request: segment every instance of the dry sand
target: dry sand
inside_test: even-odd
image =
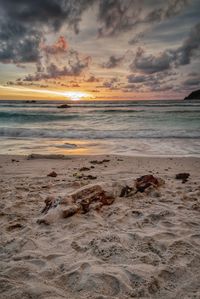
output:
[[[25,157],[0,156],[0,220],[1,224],[0,267],[1,274],[0,283],[0,299],[30,299],[93,298],[97,299],[150,298],[200,298],[200,158],[162,158],[105,156],[70,157],[66,159],[45,159],[41,157],[29,160]],[[148,193],[138,193],[126,198],[116,198],[112,205],[103,207],[100,211],[91,211],[86,214],[78,214],[66,219],[58,219],[49,225],[37,224],[37,219],[41,217],[41,211],[44,206],[44,200],[49,195],[60,197],[92,181],[78,178],[80,167],[90,167],[89,171],[82,172],[98,177],[92,182],[118,182],[123,179],[134,179],[142,175],[151,173],[165,180],[165,185],[158,190]],[[190,179],[185,183],[175,179],[175,174],[181,172],[190,172]],[[105,163],[92,165],[90,161],[95,159],[99,161],[103,159],[111,160]],[[54,170],[59,176],[53,178],[46,175]]]

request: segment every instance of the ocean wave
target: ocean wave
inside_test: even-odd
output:
[[[85,129],[79,130],[74,129],[70,130],[41,129],[16,128],[4,127],[6,128],[0,128],[0,136],[10,138],[55,138],[86,139],[90,140],[93,139],[137,139],[141,138],[162,139],[176,138],[181,139],[187,138],[188,139],[200,139],[200,131],[184,131],[180,130],[175,131],[143,130],[134,131],[114,130],[83,130]]]
[[[135,113],[144,112],[147,110],[141,110],[125,109],[97,109],[93,110],[90,110],[90,113],[96,113],[100,114],[98,113],[108,114],[106,113],[111,114],[109,113],[114,114],[118,114],[125,113],[129,114],[130,113]]]
[[[0,122],[5,122],[7,121],[15,123],[30,123],[51,122],[51,121],[55,122],[75,120],[84,120],[88,119],[93,120],[97,120],[101,117],[112,119],[112,116],[114,119],[114,115],[118,115],[124,118],[124,122],[125,121],[132,117],[140,119],[142,118],[149,119],[155,118],[156,114],[156,119],[160,118],[160,121],[164,120],[168,116],[184,117],[188,118],[199,119],[200,111],[199,109],[191,110],[158,110],[160,111],[152,110],[145,110],[121,109],[99,109],[84,111],[76,111],[72,110],[70,111],[49,111],[47,110],[43,111],[39,110],[33,111],[29,111],[24,110],[20,111],[13,110],[9,111],[0,111]]]
[[[9,120],[9,122],[13,121],[14,122],[39,122],[58,121],[74,119],[77,119],[81,117],[81,115],[76,113],[70,114],[66,114],[46,113],[37,113],[39,112],[32,113],[30,112],[24,113],[13,111],[0,111],[0,120],[3,121]]]
[[[30,103],[32,102],[27,103],[24,101],[7,101],[9,100],[2,101],[1,99],[0,103],[0,107],[9,108],[52,108],[56,109],[59,104],[68,104],[73,108],[79,107],[82,108],[117,108],[142,107],[146,108],[167,107],[200,107],[200,101],[194,101],[190,102],[178,101],[171,100],[165,101],[167,100],[153,101],[149,100],[143,101],[142,100],[138,101],[126,101],[122,100],[108,101],[92,101],[88,102],[84,101],[77,102],[75,103],[71,101],[43,101],[39,100],[35,103]]]
[[[134,109],[135,110],[131,109],[97,109],[95,110],[90,110],[90,113],[94,113],[101,114],[99,113],[110,114],[132,114],[136,113],[137,114],[142,113],[146,113],[147,115],[156,114],[178,114],[190,114],[195,113],[193,114],[200,113],[200,109],[188,110],[166,110],[168,109],[162,110],[153,110],[147,109],[149,110],[141,109],[142,110],[136,109],[138,110]]]

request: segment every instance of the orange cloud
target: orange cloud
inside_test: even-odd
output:
[[[54,44],[50,45],[46,45],[45,43],[41,44],[41,50],[42,50],[47,53],[50,54],[58,54],[66,52],[68,49],[68,44],[65,38],[63,37],[65,36],[60,36],[56,42]]]

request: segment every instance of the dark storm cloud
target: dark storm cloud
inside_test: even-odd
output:
[[[2,24],[0,20],[0,62],[7,63],[23,63],[36,62],[39,57],[39,44],[42,36],[40,32],[34,29],[28,29],[24,27],[19,24],[15,24],[12,20],[9,24]]]
[[[97,8],[97,18],[99,23],[99,32],[101,36],[111,36],[118,33],[133,29],[136,24],[156,22],[168,18],[177,14],[184,8],[188,1],[184,0],[152,1],[152,3],[156,4],[153,10],[148,9],[149,1],[131,0],[17,0],[0,0],[0,61],[5,63],[30,62],[37,61],[39,54],[39,43],[44,38],[45,32],[50,31],[57,32],[63,25],[67,25],[72,28],[77,34],[79,31],[79,26],[83,12],[95,4]]]
[[[22,24],[26,27],[26,24],[31,24],[37,26],[37,27],[45,25],[45,26],[49,26],[56,31],[65,23],[69,24],[77,33],[78,29],[78,25],[81,19],[81,16],[84,10],[86,10],[95,0],[35,0],[1,0],[0,3],[3,14],[5,19],[9,20],[13,20],[17,24]]]
[[[125,32],[129,32],[130,45],[134,45],[146,37],[146,33],[150,32],[154,25],[159,24],[165,24],[162,26],[168,26],[168,20],[186,11],[192,1],[181,0],[77,0],[0,0],[0,62],[5,63],[13,63],[20,67],[28,63],[35,63],[36,68],[36,72],[25,77],[24,85],[28,82],[33,85],[33,81],[48,80],[65,76],[79,76],[90,66],[90,56],[84,57],[78,52],[82,45],[78,46],[78,51],[72,50],[62,35],[53,45],[46,45],[46,34],[50,33],[54,33],[55,37],[60,35],[59,31],[66,32],[70,27],[77,35],[81,29],[80,25],[89,26],[89,21],[81,23],[82,14],[93,6],[95,13],[97,24],[91,28],[98,31],[100,37],[110,37],[111,44],[114,37]],[[130,70],[142,74],[129,76],[124,90],[142,90],[146,88],[156,91],[163,89],[167,90],[171,88],[169,72],[175,67],[189,64],[194,57],[197,57],[200,43],[200,24],[197,24],[193,29],[186,40],[178,47],[172,47],[156,55],[155,50],[150,54],[142,48],[138,48],[135,57],[126,51],[126,44],[122,44],[126,35],[122,36],[122,43],[118,46],[124,49],[124,55],[120,57],[111,52],[109,59],[102,64],[103,68],[112,69],[123,66],[126,67],[130,64]],[[122,85],[113,78],[105,80],[100,87],[112,90],[122,88]],[[190,78],[185,77],[184,86],[196,86],[197,78],[193,76]],[[99,80],[94,76],[87,75],[85,81],[90,82],[98,82]],[[187,30],[178,31],[174,25],[173,27],[174,32],[181,32],[182,36],[178,36],[181,41]],[[162,45],[164,40],[169,42],[161,31],[162,40],[158,39]],[[186,22],[192,25],[197,22],[195,18],[195,22]],[[152,39],[150,36],[149,45],[151,46]],[[194,0],[197,6],[199,5],[197,0]],[[169,33],[169,39],[173,39]],[[88,39],[91,43],[89,34]],[[165,74],[166,78],[161,76]]]
[[[45,32],[50,31],[57,32],[63,24],[65,24],[73,28],[77,34],[78,32],[78,27],[83,11],[87,9],[91,4],[93,0],[36,0],[0,0],[0,61],[6,63],[18,63],[37,62],[38,58],[40,54],[39,49],[40,42],[44,39]]]
[[[148,55],[143,48],[138,48],[134,61],[131,63],[130,68],[132,71],[137,70],[141,71],[142,73],[149,74],[160,72],[171,69],[175,66],[177,67],[182,65],[186,65],[190,63],[192,58],[199,56],[200,42],[200,23],[192,28],[192,29],[189,35],[182,44],[181,46],[176,49],[168,49],[160,53],[156,56],[152,54]]]

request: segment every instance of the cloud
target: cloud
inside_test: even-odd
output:
[[[130,41],[129,39],[129,44],[132,45],[134,45],[140,42],[140,40],[144,37],[145,33],[146,32],[140,32],[136,34],[135,35]]]
[[[42,0],[21,0],[16,2],[16,0],[0,0],[0,62],[7,63],[24,63],[37,62],[39,55],[39,45],[45,37],[46,33],[53,32],[58,33],[63,26],[67,26],[79,34],[79,27],[83,13],[93,6],[97,8],[97,27],[99,32],[99,36],[111,36],[131,30],[140,24],[147,24],[157,22],[171,17],[178,14],[190,2],[186,0],[178,0],[158,1],[152,1],[154,8],[152,10],[149,1],[131,0]],[[61,45],[62,48],[62,40],[60,40],[58,45],[57,51]]]
[[[17,25],[12,22],[9,24],[2,24],[0,23],[0,62],[5,63],[15,63],[15,64],[35,62],[39,57],[39,46],[41,39],[41,33],[34,29],[28,29],[19,25]]]
[[[102,64],[102,67],[105,68],[111,69],[116,67],[120,66],[124,59],[124,56],[121,56],[117,57],[113,55],[109,57],[108,61]]]
[[[151,55],[153,54],[148,55],[146,54],[144,49],[140,48],[138,48],[134,61],[130,66],[131,71],[132,70],[136,69],[139,70],[144,73],[150,74],[158,72],[162,72],[162,71],[170,69],[171,65],[172,58],[170,54],[166,51],[161,53],[157,56]]]
[[[22,0],[18,1],[12,0],[1,1],[0,2],[0,62],[7,63],[24,63],[37,62],[40,54],[40,44],[45,38],[46,33],[53,32],[58,32],[63,25],[73,28],[77,34],[79,30],[78,26],[81,20],[81,14],[95,1],[87,0],[89,1],[81,0],[42,0],[44,1],[36,0]],[[60,40],[56,50],[58,50],[61,45],[62,48],[62,40]]]
[[[123,91],[126,92],[137,92],[135,91],[142,92],[162,92],[170,90],[173,90],[174,87],[173,84],[163,84],[156,82],[158,83],[144,84],[128,84],[124,86]]]
[[[137,91],[142,92],[144,91],[144,89],[143,85],[132,84],[128,84],[126,85],[122,88],[122,90],[123,92],[128,93],[139,92]]]
[[[177,79],[176,75],[177,75],[175,72],[171,71],[163,71],[162,73],[144,74],[140,75],[142,74],[134,75],[136,74],[131,74],[127,76],[128,84],[124,86],[124,90],[127,92],[135,91],[146,92],[163,92],[169,90],[173,90],[174,88],[174,83],[175,81],[177,85],[176,79]]]
[[[150,91],[153,92],[163,92],[171,90],[173,90],[174,87],[173,84],[170,84],[166,85],[155,85],[151,86]]]
[[[99,82],[100,80],[93,75],[92,75],[85,81],[88,82],[92,83],[95,82]]]
[[[136,75],[132,74],[128,76],[127,75],[128,81],[128,82],[132,84],[133,83],[142,83],[148,81],[149,81],[149,76],[143,75]]]
[[[72,87],[79,87],[81,86],[77,83],[75,83],[70,86]]]
[[[183,86],[188,87],[199,86],[200,84],[200,73],[193,72],[188,74],[188,78],[187,79],[183,81]]]
[[[47,54],[54,54],[54,55],[63,53],[67,52],[68,48],[68,46],[67,42],[64,37],[65,36],[60,36],[56,42],[52,45],[47,45],[44,43],[43,42],[40,46],[43,51]]]
[[[1,9],[3,12],[3,14],[7,20],[12,20],[16,23],[25,25],[27,24],[31,24],[38,28],[45,26],[43,25],[50,27],[52,30],[57,31],[61,28],[64,23],[69,25],[71,27],[78,33],[78,26],[81,20],[81,14],[95,1],[87,0],[89,1],[81,0],[42,0],[44,1],[36,0],[22,0],[18,1],[17,6],[15,0],[8,0],[6,1],[1,1]]]
[[[135,44],[146,38],[148,43],[147,49],[155,45],[155,41],[150,34],[152,27],[163,22],[165,28],[174,23],[167,20],[180,14],[175,20],[178,26],[183,21],[186,15],[191,15],[192,22],[187,24],[194,24],[198,10],[189,10],[180,15],[191,1],[183,0],[98,0],[18,0],[0,0],[0,63],[13,63],[18,66],[24,66],[28,63],[34,63],[36,72],[25,76],[24,84],[42,80],[48,80],[65,76],[80,76],[90,67],[91,56],[85,56],[80,53],[81,46],[85,53],[90,45],[96,60],[108,54],[110,57],[101,65],[105,70],[99,70],[99,61],[95,64],[92,70],[101,76],[101,80],[89,74],[78,82],[100,82],[105,73],[105,78],[110,78],[105,69],[109,69],[109,75],[116,67],[123,67],[120,73],[124,76],[127,65],[133,74],[129,76],[126,88],[142,89],[162,85],[170,85],[166,78],[158,78],[156,74],[160,75],[180,66],[190,64],[192,59],[198,56],[200,24],[196,25],[189,35],[179,47],[174,45],[159,53],[149,52],[143,48],[138,48],[136,53],[127,55],[125,42],[129,43],[128,48],[136,49]],[[111,89],[117,89],[122,87],[121,83],[115,82],[110,79],[104,80],[101,87]],[[105,50],[97,49],[98,45],[105,41],[104,37],[109,37],[111,42]],[[63,35],[69,32],[68,38],[77,46],[76,50],[71,48]],[[196,78],[185,78],[184,85],[191,86],[196,82]],[[171,38],[170,33],[165,31],[159,45],[164,46],[164,40],[168,42],[167,37]],[[178,38],[178,42],[182,39],[187,29],[183,26],[176,30],[181,33]],[[73,32],[77,35],[83,28],[86,32],[79,36],[74,38]],[[98,37],[104,40],[94,40],[94,33],[99,32]],[[54,43],[49,44],[49,40],[60,36]],[[115,47],[119,43],[118,52],[113,52]],[[119,70],[117,69],[111,76],[116,75]],[[124,48],[124,55],[120,54],[122,49]],[[83,23],[80,21],[84,15]],[[162,33],[163,27],[159,27]],[[198,7],[198,3],[193,6]],[[88,40],[84,41],[86,36]]]
[[[131,29],[136,23],[139,15],[141,11],[141,2],[137,0],[124,0],[126,1],[118,0],[101,0],[100,2],[99,9],[98,18],[102,25],[100,26],[99,31],[99,36],[108,36],[116,34],[120,32],[126,31]]]
[[[46,88],[50,86],[46,84],[41,84],[33,82],[29,83],[25,82],[19,78],[20,79],[18,79],[15,81],[9,81],[5,84],[8,86],[24,86],[26,87],[33,86],[35,87]]]
[[[193,56],[194,57],[196,53],[195,52],[195,51],[200,49],[200,23],[197,23],[192,29],[187,39],[183,42],[182,46],[173,52],[175,56],[175,61],[176,65],[184,65],[189,64]]]
[[[69,85],[64,83],[61,83],[60,86],[65,87],[69,87]]]
[[[108,80],[104,81],[102,86],[98,86],[100,87],[102,87],[112,90],[118,90],[119,88],[119,79],[116,77],[114,77]]]
[[[183,84],[183,85],[188,86],[200,85],[200,77],[198,78],[190,78],[184,81]]]
[[[175,16],[181,12],[191,1],[187,0],[168,0],[167,2],[166,0],[166,5],[163,5],[163,7],[156,8],[148,13],[143,20],[145,22],[150,23],[159,22],[161,21],[172,17]]]
[[[131,30],[137,26],[146,24],[147,25],[157,23],[170,18],[180,13],[191,1],[187,0],[179,0],[157,1],[151,1],[154,7],[155,8],[151,9],[150,1],[130,0],[100,0],[98,18],[101,23],[99,30],[99,36],[112,36],[124,32]]]
[[[152,54],[147,54],[143,48],[139,47],[137,50],[136,55],[134,61],[130,65],[131,71],[138,70],[145,74],[151,74],[171,69],[171,68],[189,64],[192,58],[198,55],[197,51],[200,47],[200,23],[199,23],[193,27],[189,35],[182,44],[181,46],[175,49],[168,49],[158,54],[157,56]]]
[[[54,44],[50,45],[42,44],[41,47],[40,57],[36,65],[37,69],[35,74],[31,74],[27,75],[24,79],[26,81],[37,81],[47,79],[57,78],[65,76],[79,76],[84,70],[88,68],[91,58],[88,56],[81,56],[76,50],[70,49],[66,41],[62,35]]]
[[[200,73],[194,72],[190,72],[192,73],[188,73],[189,78],[190,77],[193,77],[200,76]]]
[[[113,69],[114,68],[122,66],[120,65],[124,65],[128,63],[129,63],[133,56],[133,54],[132,50],[127,50],[123,55],[119,56],[111,55],[106,62],[102,63],[101,66],[101,67],[109,69]]]
[[[176,74],[175,72],[169,71],[165,71],[161,73],[159,73],[140,75],[131,74],[127,76],[128,82],[129,83],[136,83],[153,82],[166,82],[170,76],[175,76]]]

